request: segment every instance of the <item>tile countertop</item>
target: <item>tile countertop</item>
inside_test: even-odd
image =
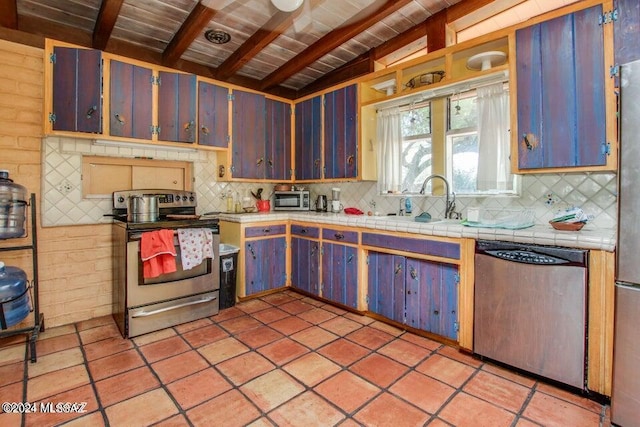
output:
[[[329,225],[351,226],[383,231],[398,232],[405,232],[433,236],[456,238],[470,238],[478,240],[493,240],[588,249],[602,250],[610,252],[615,251],[616,237],[616,232],[615,228],[605,229],[599,229],[588,223],[581,231],[559,231],[554,229],[548,224],[537,224],[528,228],[516,230],[493,228],[482,228],[470,227],[460,224],[460,220],[446,220],[438,222],[424,223],[414,221],[413,217],[350,215],[342,213],[290,212],[269,212],[267,213],[233,214],[223,213],[219,214],[219,220],[242,223],[249,223],[266,221],[293,220]]]

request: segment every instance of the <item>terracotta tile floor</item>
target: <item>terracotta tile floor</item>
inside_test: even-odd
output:
[[[569,392],[473,358],[453,348],[291,292],[287,291],[242,303],[211,317],[128,340],[121,337],[110,316],[47,330],[38,341],[38,363],[29,363],[23,337],[7,338],[0,342],[0,402],[34,402],[38,411],[24,415],[0,412],[0,426],[43,426],[63,424],[77,426],[212,426],[311,426],[352,425],[375,426],[563,426],[609,426],[609,407]],[[42,413],[48,403],[83,402],[83,413]]]

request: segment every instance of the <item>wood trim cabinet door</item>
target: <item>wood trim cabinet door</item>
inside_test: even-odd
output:
[[[458,284],[459,280],[458,267],[455,265],[411,258],[407,258],[405,274],[406,304],[406,324],[411,327],[434,333],[457,341],[458,301]]]
[[[291,283],[293,287],[314,295],[319,295],[319,276],[320,254],[320,246],[319,241],[300,237],[292,236],[291,241],[291,270],[292,278]]]
[[[613,22],[614,30],[614,39],[615,63],[619,65],[640,59],[640,2],[637,0],[616,0],[614,10],[617,10],[617,19]]]
[[[246,287],[245,292],[246,296],[286,286],[286,237],[280,236],[248,241],[244,244],[245,262],[245,283]]]
[[[110,82],[109,133],[113,136],[126,137],[151,140],[153,135],[153,73],[151,69],[115,60],[110,60]]]
[[[355,84],[324,94],[324,178],[328,179],[351,178],[357,177],[357,145],[357,85]]]
[[[322,125],[321,119],[322,109],[322,100],[321,96],[317,96],[295,104],[295,177],[296,181],[307,180],[318,180],[322,178],[321,139]]]
[[[176,73],[164,71],[159,71],[158,94],[158,139],[165,141],[193,143],[196,139],[196,76],[191,74]]]
[[[357,308],[358,298],[358,251],[357,247],[339,244],[335,243],[323,242],[322,247],[322,297],[349,307]]]
[[[266,98],[266,121],[265,150],[265,174],[264,178],[275,180],[291,180],[291,160],[291,105],[287,103]]]
[[[601,4],[593,7],[562,16],[516,31],[516,50],[518,130],[518,168],[522,170],[528,169],[603,166],[607,165],[606,115],[604,62],[604,39],[602,26],[597,23],[602,11]]]
[[[370,251],[368,257],[368,311],[375,313],[400,323],[405,323],[405,281],[406,259],[404,256],[378,252]]]
[[[265,154],[265,130],[266,122],[265,118],[266,100],[265,96],[256,93],[233,90],[233,117],[232,121],[233,131],[232,154],[232,178],[240,178],[259,179],[264,178],[266,165]]]
[[[53,131],[67,131],[93,133],[102,133],[102,60],[101,52],[97,50],[62,47],[53,47],[53,110],[50,116]]]
[[[198,84],[198,144],[212,147],[227,148],[229,140],[229,92],[228,88],[216,85],[206,82],[200,81]]]

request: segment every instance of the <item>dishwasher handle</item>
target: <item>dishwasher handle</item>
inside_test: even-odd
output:
[[[570,261],[550,255],[538,253],[527,250],[487,250],[483,252],[490,256],[501,259],[518,263],[532,264],[537,265],[558,265],[569,264]]]

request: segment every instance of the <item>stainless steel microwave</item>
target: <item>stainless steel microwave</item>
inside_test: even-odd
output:
[[[273,197],[274,204],[273,209],[276,210],[281,210],[308,211],[310,208],[310,193],[307,189],[303,191],[275,191]]]

